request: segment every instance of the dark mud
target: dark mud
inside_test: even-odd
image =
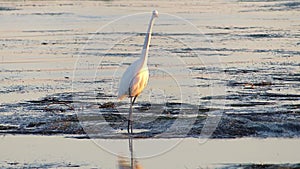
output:
[[[258,8],[254,10],[244,10],[240,12],[245,12],[262,11],[286,11],[295,10],[299,10],[300,6],[300,3],[296,1],[292,1],[276,0],[271,1],[267,0],[238,0],[241,2],[270,2],[270,6],[269,4],[265,5],[262,5]],[[278,3],[274,4],[271,2],[280,2]]]
[[[18,169],[23,168],[29,169],[46,168],[80,168],[85,167],[84,165],[80,165],[69,163],[26,163],[10,161],[4,161],[0,166],[2,168]]]
[[[1,7],[0,5],[0,12],[3,11],[8,11],[19,10],[19,9],[11,7]]]
[[[128,109],[117,103],[109,102],[98,103],[95,99],[104,97],[108,98],[112,96],[101,93],[92,94],[92,92],[82,93],[61,93],[48,96],[39,100],[33,100],[22,103],[1,105],[0,107],[1,113],[6,115],[0,116],[0,132],[3,134],[40,134],[44,135],[63,134],[67,134],[76,135],[75,138],[112,138],[125,137],[120,132],[126,133],[127,127],[127,123]],[[300,137],[300,116],[299,105],[283,105],[286,110],[274,109],[270,109],[262,113],[258,112],[254,109],[247,112],[230,109],[229,108],[253,107],[269,105],[274,106],[268,102],[248,102],[246,103],[226,105],[227,109],[223,111],[221,120],[218,125],[211,138],[230,138],[253,137],[265,138],[266,137],[286,137],[291,138],[296,137]],[[164,105],[138,102],[134,109],[134,116],[136,120],[134,122],[134,129],[144,131],[135,134],[136,137],[167,137],[162,135],[166,131],[171,128],[176,120],[178,125],[175,132],[168,133],[168,137],[172,138],[181,137],[199,137],[207,118],[211,112],[218,110],[217,108],[209,108],[202,106],[197,106],[197,110],[193,109],[196,106],[171,102]],[[270,100],[277,98],[284,100],[290,100],[290,98],[299,99],[297,95],[284,95],[273,94],[269,95],[260,95],[260,97],[266,97]],[[187,133],[185,126],[180,126],[180,124],[184,125],[189,120],[193,120],[193,125]],[[73,98],[78,98],[78,95],[90,96],[85,98],[90,102],[76,100]],[[228,95],[226,99],[239,99],[242,95],[236,96]],[[84,106],[86,111],[82,112],[77,108]],[[255,97],[250,95],[243,95],[243,97]],[[96,127],[86,127],[94,124]],[[101,133],[96,129],[101,128]],[[219,99],[217,98],[208,98],[211,99]],[[180,116],[183,114],[187,116]]]
[[[298,169],[300,166],[300,164],[236,164],[232,165],[227,165],[223,167],[220,167],[220,169]]]

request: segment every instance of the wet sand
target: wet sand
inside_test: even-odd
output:
[[[268,1],[264,0],[250,1],[245,0],[235,1],[161,1],[157,2],[125,1],[0,1],[0,132],[1,166],[8,168],[18,168],[22,166],[48,168],[78,167],[87,168],[116,168],[118,158],[97,147],[92,140],[109,145],[120,145],[118,153],[128,153],[124,132],[128,110],[128,100],[116,101],[116,94],[119,78],[128,65],[139,56],[147,25],[150,12],[155,8],[160,12],[160,17],[155,24],[149,60],[150,78],[149,85],[137,101],[134,111],[135,131],[141,131],[136,136],[136,156],[158,149],[150,147],[152,142],[165,143],[175,143],[184,137],[183,142],[168,152],[158,157],[138,160],[146,168],[160,168],[160,164],[167,168],[232,167],[241,163],[246,165],[257,164],[296,164],[300,133],[300,90],[299,15],[300,3],[293,1]],[[217,124],[215,131],[208,136],[214,139],[201,146],[196,143],[208,118]],[[113,22],[112,21],[121,17],[125,18]]]
[[[279,1],[269,2],[261,1],[253,2],[243,1],[229,2],[220,0],[212,2],[182,2],[172,3],[163,1],[153,6],[143,1],[126,2],[122,1],[59,1],[28,1],[24,2],[8,1],[1,2],[1,15],[3,19],[0,29],[0,58],[0,96],[0,125],[1,133],[42,134],[84,134],[83,130],[98,123],[92,118],[107,117],[113,128],[118,132],[124,128],[128,105],[128,100],[120,101],[116,100],[118,81],[126,67],[139,56],[147,25],[149,16],[145,11],[150,11],[154,8],[160,11],[160,16],[155,25],[149,60],[150,78],[149,85],[138,99],[135,117],[142,122],[135,127],[150,131],[146,136],[150,137],[164,130],[180,115],[184,115],[183,122],[192,115],[195,124],[190,133],[173,133],[173,136],[187,136],[198,137],[206,118],[217,110],[222,118],[213,138],[260,137],[300,137],[299,112],[300,97],[299,70],[299,19],[297,11],[300,5],[289,1]],[[77,118],[86,122],[86,127],[80,128]],[[151,116],[160,118],[152,123],[148,123]],[[122,20],[109,22],[125,16]],[[110,129],[102,132],[110,134]],[[113,105],[107,107],[102,105]]]
[[[299,163],[298,155],[300,150],[299,147],[300,142],[299,139],[255,139],[251,138],[239,139],[213,139],[201,144],[199,139],[187,138],[183,139],[140,139],[134,140],[134,154],[141,165],[145,168],[225,168],[230,166],[235,168],[233,164],[239,164],[244,165],[249,164],[295,164]],[[82,140],[67,138],[63,136],[41,136],[7,135],[1,137],[1,141],[0,146],[1,150],[0,157],[1,157],[0,166],[7,167],[17,168],[21,166],[43,168],[43,167],[56,168],[54,167],[65,168],[79,167],[86,168],[117,168],[118,156],[129,156],[127,139],[117,140],[119,139],[111,140],[104,139],[94,140],[84,139]],[[180,142],[167,152],[160,154],[162,152],[154,152],[153,146],[167,143],[174,142]],[[97,145],[110,145],[111,151]],[[111,153],[115,150],[120,150],[115,154]],[[146,158],[147,155],[152,156]]]

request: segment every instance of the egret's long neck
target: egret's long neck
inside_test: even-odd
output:
[[[153,15],[150,20],[149,26],[147,31],[143,47],[142,52],[141,58],[143,62],[143,66],[146,66],[147,65],[148,55],[149,47],[151,39],[152,30],[155,18]]]

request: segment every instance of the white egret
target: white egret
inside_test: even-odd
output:
[[[144,43],[141,55],[141,57],[130,65],[124,73],[120,81],[118,93],[118,99],[122,100],[123,98],[128,97],[130,98],[130,108],[128,120],[128,133],[132,133],[132,107],[136,99],[147,85],[149,76],[149,72],[147,64],[149,47],[151,39],[152,30],[153,24],[154,26],[154,21],[158,16],[158,11],[154,10],[151,17],[148,29],[146,34]]]

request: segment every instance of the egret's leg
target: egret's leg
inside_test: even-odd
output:
[[[128,120],[128,127],[127,131],[128,129],[128,134],[131,133],[132,135],[133,131],[133,120],[132,116],[133,110],[133,105],[137,97],[138,96],[133,96],[135,97],[130,97],[130,108]]]
[[[131,129],[130,127],[131,131],[131,135],[133,132],[133,122],[132,115],[133,109],[133,105],[137,97],[138,96],[134,96],[131,106],[131,117],[130,122],[131,120],[131,127],[130,125]]]
[[[138,96],[134,96],[134,98],[132,104],[134,104],[137,97]]]
[[[130,107],[128,121],[128,128],[127,129],[129,135],[130,132],[130,127],[132,124],[132,105],[133,107],[132,97],[130,97]],[[131,133],[132,135],[132,131],[131,129]]]

